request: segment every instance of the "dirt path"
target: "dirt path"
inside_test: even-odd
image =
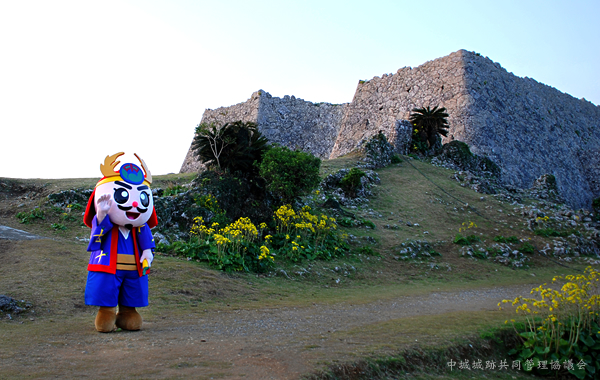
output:
[[[28,240],[43,239],[47,239],[41,236],[35,235],[25,231],[20,230],[6,226],[0,225],[0,239],[15,240]]]
[[[25,374],[35,378],[114,378],[115,374],[122,373],[134,378],[261,379],[296,379],[324,362],[352,360],[363,354],[374,343],[359,332],[375,324],[390,321],[398,321],[417,316],[447,315],[451,319],[453,312],[497,310],[497,302],[504,298],[510,298],[529,290],[529,286],[435,293],[422,297],[405,297],[363,304],[316,305],[301,308],[289,307],[257,310],[201,311],[171,321],[168,317],[146,321],[143,331],[105,334],[96,333],[93,328],[93,316],[75,319],[68,333],[51,332],[53,326],[60,327],[61,322],[39,322],[47,337],[42,339],[43,343],[30,345],[22,343],[16,351],[0,353],[2,378],[20,378]],[[19,328],[8,332],[5,325],[0,333],[2,339],[18,339]],[[407,335],[405,341],[413,341],[414,336]]]

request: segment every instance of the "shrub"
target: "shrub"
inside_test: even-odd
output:
[[[66,230],[67,228],[64,224],[56,223],[52,223],[51,226],[54,230]]]
[[[200,187],[199,193],[194,196],[196,202],[202,202],[201,197],[206,197],[210,195],[218,205],[218,209],[206,208],[210,211],[217,215],[223,215],[229,221],[233,221],[243,217],[248,217],[259,223],[270,220],[272,211],[271,206],[271,200],[267,194],[265,180],[259,177],[253,177],[239,172],[235,173],[218,173],[214,171],[204,171],[195,182],[196,186]],[[200,215],[206,218],[208,215],[193,213],[188,213],[188,215]],[[221,217],[220,223],[226,222]]]
[[[457,234],[454,239],[453,242],[455,244],[466,246],[464,245],[470,245],[477,242],[480,242],[480,238],[476,235],[472,235],[464,236],[460,234]]]
[[[264,153],[268,148],[267,144],[268,140],[258,131],[256,123],[237,121],[230,123],[226,123],[220,126],[214,123],[209,124],[205,123],[199,124],[196,129],[196,133],[192,145],[192,149],[195,155],[202,161],[221,169],[231,172],[241,171],[256,174],[256,166],[253,164],[260,161]]]
[[[16,214],[16,218],[20,219],[20,223],[24,224],[28,224],[38,219],[40,219],[44,220],[45,218],[44,211],[38,207],[35,208],[28,212],[20,212]]]
[[[373,195],[371,191],[372,187],[380,182],[379,176],[375,171],[369,170],[362,170],[355,168],[351,169],[341,169],[334,173],[329,175],[322,181],[321,186],[326,194],[338,200],[341,205],[352,205],[354,200],[361,202],[361,199],[369,197]],[[341,184],[344,179],[345,185]]]
[[[558,231],[552,228],[542,228],[534,230],[534,233],[539,236],[546,237],[566,237],[572,234],[578,235],[579,237],[580,233],[578,231],[574,230],[568,230]]]
[[[258,242],[262,234],[262,230],[266,228],[266,224],[261,224],[258,229],[248,218],[240,218],[235,222],[220,228],[219,223],[213,222],[209,227],[205,226],[203,217],[196,217],[190,232],[190,239],[193,249],[185,252],[188,257],[198,260],[206,261],[213,267],[227,272],[240,271],[246,271],[263,272],[267,271],[272,267],[275,260],[266,247]]]
[[[283,205],[273,214],[276,225],[276,232],[272,236],[268,235],[265,239],[278,255],[294,262],[301,261],[305,259],[312,260],[318,259],[327,260],[338,256],[347,248],[336,232],[337,228],[336,220],[323,214],[319,216],[311,213],[311,208],[305,205],[298,213],[289,205]]]
[[[594,216],[594,218],[596,221],[600,221],[600,197],[596,198],[592,201],[592,208]]]
[[[321,160],[309,153],[298,151],[293,151],[286,147],[277,146],[270,149],[266,152],[259,167],[260,174],[266,181],[268,190],[278,197],[285,203],[291,203],[300,196],[307,194],[320,183],[319,172]]]
[[[372,221],[364,219],[363,221],[362,221],[365,226],[372,229],[376,229],[376,226]]]
[[[473,228],[477,228],[477,225],[471,221],[467,221],[462,223],[459,229],[459,234],[456,235],[453,241],[454,244],[464,245],[462,246],[470,245],[477,242],[480,242],[480,238],[476,235],[472,234],[473,235],[463,236],[462,234]]]
[[[355,197],[358,189],[362,186],[361,180],[366,174],[365,172],[357,168],[353,168],[341,179],[340,184],[341,188],[351,197]]]
[[[433,153],[441,148],[441,136],[447,136],[449,126],[446,118],[449,116],[446,112],[446,108],[443,107],[439,108],[436,106],[432,108],[428,107],[414,108],[409,116],[409,120],[414,128],[412,136],[413,151],[427,154],[429,152]]]
[[[233,223],[222,225],[216,222],[208,223],[201,217],[195,217],[190,232],[189,242],[176,242],[169,246],[159,245],[158,249],[200,261],[204,261],[213,267],[228,272],[241,271],[266,272],[274,268],[276,258],[294,262],[319,259],[326,260],[341,255],[348,247],[338,234],[335,219],[322,215],[313,215],[307,205],[297,213],[289,205],[280,207],[272,216],[276,226],[274,232],[263,237],[269,228],[265,222],[258,225],[253,224],[249,218],[242,217]],[[211,203],[210,198],[206,198],[207,203]]]
[[[535,248],[532,244],[528,242],[524,242],[518,250],[522,253],[525,254],[532,254],[535,252]]]
[[[520,242],[520,241],[517,237],[513,236],[511,236],[507,238],[503,236],[500,235],[493,238],[495,242],[504,243],[516,244]]]
[[[511,319],[516,332],[521,339],[521,345],[515,349],[511,350],[509,354],[518,356],[523,362],[523,370],[534,371],[543,375],[552,374],[557,376],[569,373],[580,379],[594,379],[600,369],[600,298],[598,286],[600,279],[600,272],[588,267],[583,274],[575,276],[555,277],[551,283],[556,285],[555,289],[545,284],[533,289],[531,293],[537,292],[539,298],[527,298],[520,296],[512,300],[503,300],[498,306],[504,303],[510,303],[517,305],[516,312],[525,316],[523,325]],[[539,365],[543,363],[545,368]]]
[[[179,185],[172,185],[168,187],[163,191],[162,196],[173,196],[184,192],[188,190],[183,186]]]
[[[500,173],[500,169],[494,162],[487,158],[473,154],[470,150],[468,144],[457,140],[452,141],[443,145],[441,152],[437,157],[437,159],[448,164],[452,167],[462,170],[467,170],[477,174],[477,175],[490,174],[497,177]]]

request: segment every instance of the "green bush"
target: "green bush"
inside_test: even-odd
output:
[[[357,168],[353,168],[341,179],[340,184],[341,188],[348,194],[353,197],[356,195],[356,192],[361,185],[361,178],[367,174],[365,172]]]
[[[183,186],[179,185],[173,185],[168,187],[163,191],[162,197],[163,196],[173,196],[184,192],[188,190]]]
[[[531,294],[538,294],[530,298],[520,296],[512,300],[504,300],[497,305],[510,304],[516,306],[516,312],[524,317],[520,320],[511,319],[513,326],[522,343],[508,353],[520,359],[524,371],[546,376],[551,375],[557,378],[564,378],[569,374],[579,379],[597,379],[600,372],[600,341],[598,284],[600,280],[600,272],[588,267],[583,274],[554,277],[550,286],[542,285],[532,289]]]
[[[468,245],[472,245],[473,243],[480,242],[480,238],[476,235],[472,235],[464,236],[458,233],[453,241],[454,244],[463,245],[463,246]]]
[[[431,108],[429,106],[421,108],[414,108],[409,116],[409,120],[413,126],[412,141],[414,152],[425,153],[429,151],[435,151],[441,148],[441,136],[447,136],[449,127],[447,119],[448,115],[446,112],[446,108],[435,106]]]
[[[313,189],[317,187],[320,182],[319,172],[321,160],[309,153],[298,151],[293,151],[286,147],[277,146],[268,150],[265,154],[262,161],[259,166],[259,170],[260,176],[264,178],[267,184],[267,189],[282,200],[285,203],[292,203],[300,196],[307,194]]]
[[[38,219],[45,219],[44,211],[37,207],[28,212],[21,212],[16,214],[16,218],[20,219],[20,223],[24,224],[28,224]]]
[[[363,221],[362,219],[362,222],[365,226],[369,228],[374,229],[376,228],[376,226],[372,221],[364,219]]]
[[[572,234],[576,234],[574,235],[579,236],[582,235],[577,231],[572,229],[568,230],[558,231],[552,228],[541,228],[535,230],[534,233],[539,236],[546,237],[566,237]]]
[[[195,260],[207,262],[211,267],[228,272],[242,271],[251,272],[267,272],[275,268],[276,261],[300,262],[306,260],[329,260],[341,255],[349,249],[337,230],[337,225],[334,219],[323,214],[319,215],[313,214],[308,206],[297,212],[288,205],[279,208],[271,217],[275,222],[275,228],[271,228],[265,223],[255,224],[248,218],[242,217],[233,223],[221,224],[214,222],[208,223],[200,216],[193,218],[194,223],[190,230],[190,239],[186,242],[177,242],[167,246],[159,244],[158,250]],[[209,197],[202,200],[204,208],[213,208],[213,200]],[[267,234],[270,229],[273,234]]]
[[[524,242],[518,250],[522,253],[525,254],[532,254],[535,252],[535,248],[532,244],[528,242]]]
[[[600,197],[596,198],[592,201],[592,206],[594,217],[594,218],[596,221],[600,221]]]
[[[381,256],[370,247],[366,246],[363,246],[359,248],[358,252],[361,254],[368,256]]]
[[[520,242],[520,241],[517,237],[513,236],[511,236],[507,238],[503,236],[499,235],[494,238],[494,241],[501,243],[505,243],[516,244]]]
[[[246,176],[239,172],[235,173],[220,173],[209,170],[203,172],[195,181],[196,186],[200,187],[199,192],[193,195],[195,204],[202,209],[209,211],[212,215],[193,212],[185,212],[189,215],[200,215],[208,220],[213,218],[220,223],[236,220],[242,217],[248,217],[259,223],[269,221],[272,215],[271,205],[272,201],[267,194],[265,180],[259,177]],[[215,206],[205,202],[208,196],[219,206]]]
[[[58,223],[54,223],[50,226],[55,230],[65,230],[68,228],[63,224]]]
[[[226,123],[222,125],[203,123],[197,126],[195,136],[192,145],[192,149],[196,157],[202,161],[221,170],[225,170],[231,172],[241,171],[248,173],[256,174],[256,168],[255,163],[260,161],[268,147],[268,140],[258,131],[257,124],[252,122],[247,122],[237,121],[230,123]]]

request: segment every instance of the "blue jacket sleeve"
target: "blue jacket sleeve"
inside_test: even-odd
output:
[[[138,239],[140,252],[142,252],[147,249],[151,249],[154,250],[155,246],[154,240],[150,229],[145,223],[139,230]]]
[[[108,232],[112,229],[113,225],[108,215],[107,214],[100,224],[97,223],[97,216],[94,216],[92,223],[92,229],[90,237],[90,241],[87,250],[91,252],[92,251],[100,250],[104,235],[107,236]]]

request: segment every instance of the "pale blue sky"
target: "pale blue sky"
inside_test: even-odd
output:
[[[140,154],[155,175],[178,171],[204,110],[246,101],[255,90],[263,89],[275,96],[294,95],[309,101],[338,103],[351,102],[358,80],[395,72],[403,66],[416,66],[463,48],[483,54],[518,76],[528,76],[574,96],[600,104],[600,81],[597,76],[600,59],[600,1],[365,1],[194,1],[190,0],[20,1],[0,0],[0,121],[2,141],[0,176],[25,178],[100,177],[99,165],[105,156],[123,150],[134,163],[133,152]]]

